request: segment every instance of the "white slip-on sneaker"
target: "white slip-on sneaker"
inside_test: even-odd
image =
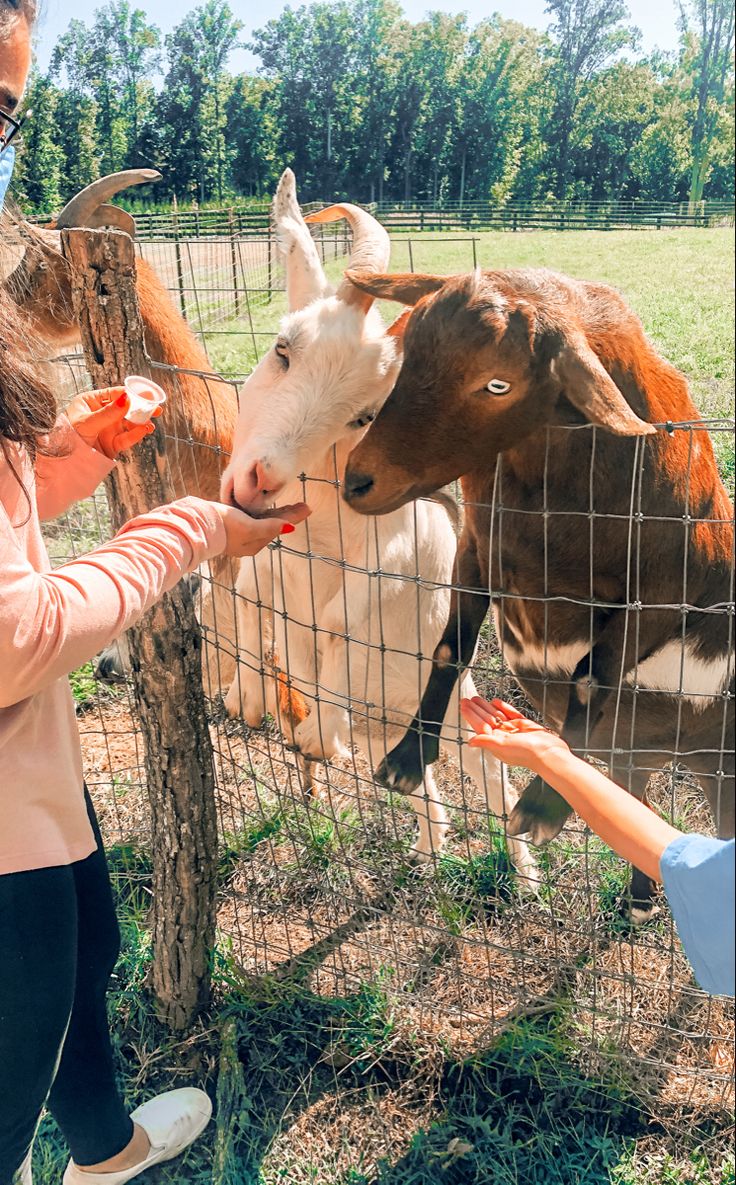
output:
[[[154,1165],[175,1158],[203,1132],[211,1117],[212,1105],[207,1093],[196,1088],[188,1087],[166,1092],[141,1105],[131,1115],[131,1119],[145,1131],[151,1146],[145,1160],[128,1169],[106,1173],[81,1171],[71,1159],[63,1176],[63,1185],[123,1185]]]
[[[14,1185],[33,1185],[32,1176],[32,1169],[31,1165],[32,1159],[32,1149],[28,1154],[22,1165],[13,1178]]]

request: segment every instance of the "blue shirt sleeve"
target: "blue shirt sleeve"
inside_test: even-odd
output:
[[[735,964],[734,933],[735,911],[735,840],[722,841],[695,834],[687,834],[675,840],[665,849],[660,862],[664,888],[686,956],[691,964],[699,986],[709,993],[734,995]]]

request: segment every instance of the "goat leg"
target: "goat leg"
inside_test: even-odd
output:
[[[483,584],[476,548],[472,539],[463,538],[461,542],[456,561],[448,622],[433,655],[432,670],[418,710],[404,737],[377,768],[374,776],[378,783],[401,794],[412,794],[423,781],[426,767],[434,763],[439,755],[439,739],[446,713],[461,671],[472,662],[481,626],[486,616],[490,602],[490,594]]]
[[[607,620],[592,648],[578,663],[572,675],[568,708],[560,735],[574,748],[585,749],[596,726],[602,718],[606,705],[614,691],[637,663],[637,652],[650,653],[669,639],[673,622],[661,613],[651,614],[647,620],[646,638],[641,623],[633,629],[625,610],[614,612]],[[511,835],[528,833],[533,843],[544,844],[556,836],[572,812],[564,799],[536,775],[523,791],[509,819],[508,830]],[[612,747],[616,738],[611,738]]]
[[[543,780],[541,776],[535,775],[523,791],[509,817],[507,827],[508,835],[515,836],[527,834],[534,845],[541,846],[555,838],[572,812],[566,800]]]

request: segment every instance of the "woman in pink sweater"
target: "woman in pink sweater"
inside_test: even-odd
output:
[[[31,1184],[31,1147],[42,1108],[49,1107],[67,1140],[72,1154],[63,1185],[121,1185],[152,1165],[176,1156],[204,1130],[212,1109],[206,1093],[192,1088],[165,1093],[128,1114],[117,1091],[105,1007],[106,984],[118,954],[119,937],[104,854],[91,803],[83,785],[81,754],[68,675],[135,622],[186,573],[216,555],[251,556],[293,525],[280,519],[253,520],[233,507],[189,497],[130,521],[108,544],[51,572],[39,525],[90,493],[114,467],[116,454],[135,445],[151,427],[126,424],[127,397],[121,388],[77,397],[59,418],[52,395],[37,376],[24,346],[29,336],[14,305],[0,289],[0,960],[0,1185]],[[27,77],[35,0],[0,0],[0,178],[17,121],[14,114]],[[284,508],[284,517],[299,522],[309,511],[304,505]]]

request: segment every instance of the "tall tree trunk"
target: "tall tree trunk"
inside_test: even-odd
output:
[[[215,77],[214,91],[216,143],[217,179],[218,201],[222,204],[223,196],[222,155],[222,137],[220,125],[219,92],[219,76]]]
[[[460,183],[459,196],[461,207],[464,201],[466,180],[467,147],[464,143],[463,148],[461,163]]]
[[[694,156],[691,172],[691,181],[689,195],[689,203],[695,203],[702,200],[709,162],[708,146],[701,142]]]

